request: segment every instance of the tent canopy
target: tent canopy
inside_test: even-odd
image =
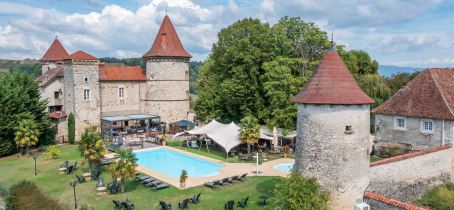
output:
[[[221,146],[228,152],[234,147],[242,143],[239,138],[240,131],[240,127],[235,124],[236,123],[224,124],[220,123],[215,120],[213,120],[203,127],[199,127],[187,132],[196,135],[200,135],[204,134],[210,137],[214,141]]]
[[[194,123],[186,120],[182,120],[175,122],[169,124],[171,125],[181,127],[191,126],[195,126],[198,125]]]

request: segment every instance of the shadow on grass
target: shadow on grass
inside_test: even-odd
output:
[[[274,205],[274,203],[272,200],[274,193],[273,193],[276,183],[280,182],[282,178],[280,177],[273,177],[273,178],[266,181],[261,182],[257,184],[255,188],[256,188],[257,192],[261,193],[261,195],[269,196],[270,197],[266,202],[267,207]],[[257,200],[257,202],[251,202],[251,205],[258,206],[263,206],[264,204],[263,200],[261,200],[257,197],[258,198],[252,198],[253,200]]]

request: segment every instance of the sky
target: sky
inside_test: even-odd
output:
[[[454,67],[454,55],[454,0],[354,0],[344,1],[322,0],[218,0],[214,1],[204,0],[134,0],[130,1],[114,0],[2,0],[0,4],[0,59],[40,59],[45,53],[56,36],[70,54],[82,50],[97,57],[140,57],[149,50],[155,38],[166,11],[176,29],[184,48],[193,56],[192,60],[205,60],[211,51],[211,45],[217,41],[217,33],[222,29],[241,19],[249,17],[257,18],[272,25],[278,22],[281,17],[287,16],[294,17],[298,16],[306,22],[313,22],[323,30],[329,32],[334,31],[334,41],[345,46],[347,50],[354,49],[365,51],[382,65],[389,65],[426,68],[431,67]]]

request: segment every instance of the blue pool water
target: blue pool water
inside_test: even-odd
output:
[[[157,149],[153,150],[139,152],[135,152],[136,156],[139,160],[137,162],[138,164],[146,167],[169,176],[175,178],[179,178],[183,170],[187,170],[188,176],[197,177],[207,177],[216,175],[221,173],[220,168],[224,167],[224,166],[196,158],[176,152],[171,151],[166,149]]]
[[[293,164],[291,163],[284,163],[282,164],[277,164],[273,166],[274,169],[282,171],[290,172],[293,168]]]

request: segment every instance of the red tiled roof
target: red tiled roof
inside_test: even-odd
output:
[[[36,79],[34,80],[38,82],[39,82],[38,86],[43,87],[47,86],[49,84],[53,81],[57,79],[58,77],[62,77],[64,76],[64,72],[62,67],[56,67],[58,68],[53,68],[46,71],[46,72]],[[48,79],[47,82],[44,82],[45,78],[46,75]]]
[[[307,104],[343,104],[347,105],[352,104],[369,104],[374,103],[374,100],[367,96],[360,88],[346,66],[337,52],[333,48],[325,54],[317,68],[301,92],[291,99],[292,102]]]
[[[70,55],[63,58],[63,60],[70,60],[74,59],[87,60],[99,60],[99,59],[83,51],[78,51]]]
[[[146,71],[137,66],[106,66],[105,67],[103,63],[99,65],[99,80],[102,81],[116,81],[145,80],[146,76]]]
[[[186,52],[169,17],[166,15],[162,23],[154,42],[150,50],[141,57],[165,56],[182,57],[193,57],[188,53]]]
[[[61,44],[58,39],[55,39],[45,54],[40,60],[41,61],[59,61],[63,60],[63,58],[69,55],[65,49]]]
[[[65,111],[56,111],[58,112],[53,112],[49,113],[49,116],[53,118],[58,118],[56,119],[66,117]],[[61,113],[56,113],[59,112]]]
[[[389,197],[386,196],[375,192],[368,191],[365,193],[365,197],[390,205],[398,207],[403,209],[412,210],[431,210],[428,208],[416,205],[411,203],[405,202],[395,198]]]
[[[389,158],[384,159],[370,163],[370,167],[372,167],[385,164],[402,160],[414,157],[419,156],[430,153],[435,152],[446,149],[452,148],[452,145],[446,144],[448,145],[445,145],[428,149],[401,155],[396,156]]]
[[[402,88],[383,104],[372,111],[372,113],[381,114],[407,116],[424,118],[445,119],[454,120],[454,94],[454,69],[449,69],[432,68],[423,71],[405,86]]]

